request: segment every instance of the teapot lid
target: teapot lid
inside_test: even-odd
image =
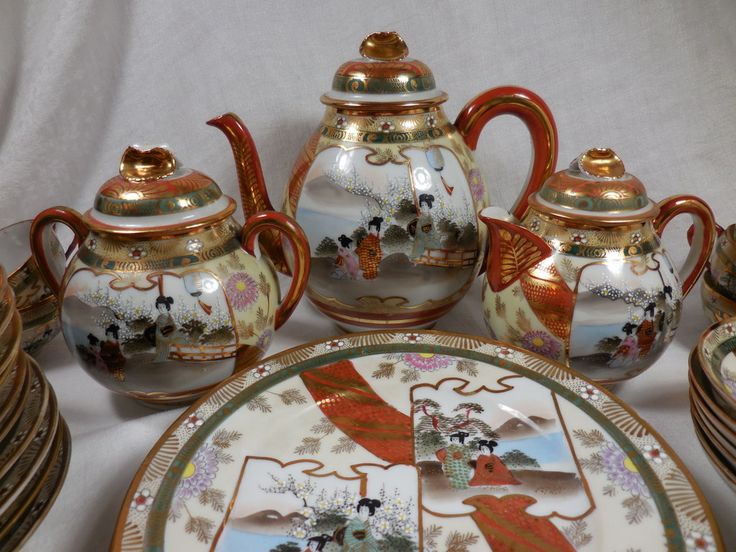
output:
[[[339,67],[334,76],[331,90],[322,96],[322,102],[329,105],[358,108],[378,104],[396,104],[396,107],[414,107],[443,103],[447,98],[447,94],[436,88],[434,77],[429,67],[423,62],[408,57],[409,53],[408,47],[401,36],[396,32],[374,32],[364,39],[359,50],[362,57],[344,63]]]
[[[644,185],[637,177],[626,172],[624,164],[611,148],[591,148],[572,161],[568,169],[555,173],[546,180],[539,191],[531,196],[529,200],[530,205],[540,211],[571,220],[589,221],[606,225],[638,222],[655,217],[659,209],[657,205],[648,198]]]
[[[94,230],[133,234],[181,233],[206,224],[211,223],[231,215],[235,209],[235,201],[222,193],[218,185],[208,176],[198,171],[180,167],[174,154],[164,146],[148,148],[130,145],[123,154],[120,163],[119,174],[109,179],[98,191],[93,208],[85,213],[85,220]]]

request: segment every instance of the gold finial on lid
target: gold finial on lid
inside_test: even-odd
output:
[[[579,161],[580,169],[589,174],[595,177],[612,178],[619,178],[625,175],[625,167],[623,162],[611,148],[592,148],[580,156]]]
[[[124,152],[121,158],[119,170],[120,175],[126,180],[136,182],[161,179],[174,173],[176,169],[176,159],[171,151],[164,147],[154,147],[149,149],[145,149],[134,146],[129,146]]]
[[[408,47],[400,35],[394,31],[388,32],[376,32],[371,34],[364,39],[360,47],[360,54],[364,57],[384,61],[391,61],[405,59],[409,53]]]

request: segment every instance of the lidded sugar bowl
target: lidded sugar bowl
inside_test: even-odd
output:
[[[279,212],[260,212],[249,217],[242,229],[232,216],[237,206],[211,178],[198,171],[181,167],[171,151],[164,147],[144,148],[130,147],[123,153],[119,172],[99,189],[93,207],[83,215],[63,206],[45,210],[36,217],[31,228],[32,249],[42,273],[59,297],[63,335],[71,352],[90,375],[109,389],[150,403],[163,405],[190,402],[210,387],[263,356],[275,330],[288,319],[305,287],[310,261],[306,237],[295,222]],[[267,230],[285,235],[293,253],[294,277],[286,297],[279,303],[279,285],[272,264],[264,257],[257,257],[254,250],[259,234]],[[43,237],[55,221],[72,228],[80,247],[69,263],[62,278],[50,267]]]
[[[527,208],[526,198],[554,171],[557,147],[555,125],[548,107],[534,92],[511,86],[488,90],[467,103],[454,124],[441,109],[448,95],[437,88],[433,73],[425,63],[409,57],[408,47],[396,32],[380,32],[369,35],[360,46],[360,58],[341,64],[334,76],[331,89],[320,98],[325,107],[324,116],[294,165],[282,211],[298,220],[310,241],[312,261],[307,294],[313,305],[344,328],[359,329],[431,326],[461,299],[480,270],[486,234],[476,218],[479,209],[489,204],[486,189],[472,154],[485,123],[500,114],[519,116],[531,132],[534,154],[530,179],[513,210],[520,217]],[[237,156],[241,141],[237,132],[227,132]],[[287,271],[283,256],[275,260]]]
[[[642,181],[625,171],[624,163],[610,148],[589,149],[573,161],[568,169],[554,174],[529,200],[529,211],[517,222],[500,208],[484,209],[479,217],[489,228],[489,251],[483,289],[483,306],[486,323],[496,337],[562,362],[601,382],[611,383],[633,377],[649,367],[671,342],[679,322],[682,300],[690,292],[706,263],[716,235],[712,211],[701,199],[686,195],[674,196],[657,203],[648,198]],[[664,228],[675,216],[685,213],[692,215],[695,231],[690,250],[682,270],[676,271],[660,240]]]

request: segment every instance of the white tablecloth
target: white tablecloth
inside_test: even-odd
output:
[[[72,360],[61,338],[57,339],[39,359],[58,395],[62,411],[72,430],[73,448],[71,465],[64,488],[46,520],[27,545],[27,550],[81,551],[100,551],[108,546],[122,499],[143,458],[158,438],[183,410],[159,412],[108,392],[85,374]],[[736,549],[736,526],[733,522],[733,514],[736,510],[736,496],[726,485],[708,461],[695,436],[688,408],[687,358],[691,346],[707,323],[695,292],[686,300],[680,332],[661,359],[649,370],[632,381],[619,385],[614,391],[655,428],[674,449],[695,478],[713,508],[729,551]],[[290,321],[278,333],[272,347],[273,353],[302,343],[336,334],[340,331],[305,302],[300,305]],[[471,334],[487,336],[480,311],[480,285],[475,285],[467,297],[437,325],[437,329],[462,330]]]
[[[219,132],[204,125],[205,120],[228,110],[239,112],[255,137],[271,193],[277,202],[296,155],[323,113],[318,99],[340,63],[356,56],[361,38],[374,30],[396,29],[402,33],[413,55],[431,65],[439,86],[450,94],[445,108],[451,119],[471,96],[488,87],[511,83],[527,86],[544,97],[558,120],[561,167],[590,146],[611,145],[657,200],[675,193],[697,193],[710,203],[722,225],[736,221],[736,195],[732,184],[736,169],[736,11],[734,0],[653,0],[559,1],[331,0],[317,3],[240,0],[181,1],[103,0],[0,0],[0,227],[33,215],[55,203],[87,210],[99,185],[116,173],[120,153],[131,143],[169,143],[183,164],[207,172],[230,196],[238,197],[229,147]],[[96,551],[106,549],[125,489],[146,453],[179,411],[157,412],[106,392],[75,366],[60,338],[43,352],[40,360],[56,390],[73,435],[73,457],[68,479],[52,512],[27,546],[27,550]],[[677,449],[713,505],[731,549],[736,549],[736,524],[728,523],[736,498],[710,466],[693,433],[687,402],[686,355],[705,324],[696,292],[688,298],[679,335],[663,358],[649,371],[617,391]],[[495,202],[509,207],[515,198],[528,163],[528,140],[522,124],[512,120],[498,120],[485,133],[476,156]],[[336,333],[335,327],[303,304],[274,341],[272,352]],[[477,288],[437,327],[484,335]],[[683,222],[677,221],[666,235],[668,248],[678,260],[684,257]]]

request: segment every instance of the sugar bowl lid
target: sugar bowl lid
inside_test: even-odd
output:
[[[360,107],[369,104],[398,104],[402,107],[437,104],[447,100],[447,95],[436,88],[434,76],[428,66],[423,62],[409,57],[409,49],[402,37],[396,32],[374,32],[364,39],[359,50],[362,57],[343,63],[336,72],[333,79],[331,90],[321,97],[324,104],[352,107]]]
[[[567,169],[556,173],[549,177],[538,192],[532,195],[529,200],[530,206],[540,211],[571,220],[589,221],[605,225],[639,222],[654,217],[658,211],[658,205],[648,198],[644,185],[637,177],[626,172],[623,162],[611,148],[592,148],[575,158]]]
[[[181,167],[173,153],[164,146],[149,147],[131,146],[124,151],[120,163],[119,174],[111,178],[98,190],[93,208],[85,213],[85,220],[94,230],[133,234],[180,233],[225,218],[235,211],[235,201],[222,193],[218,185],[208,176],[198,171]]]

